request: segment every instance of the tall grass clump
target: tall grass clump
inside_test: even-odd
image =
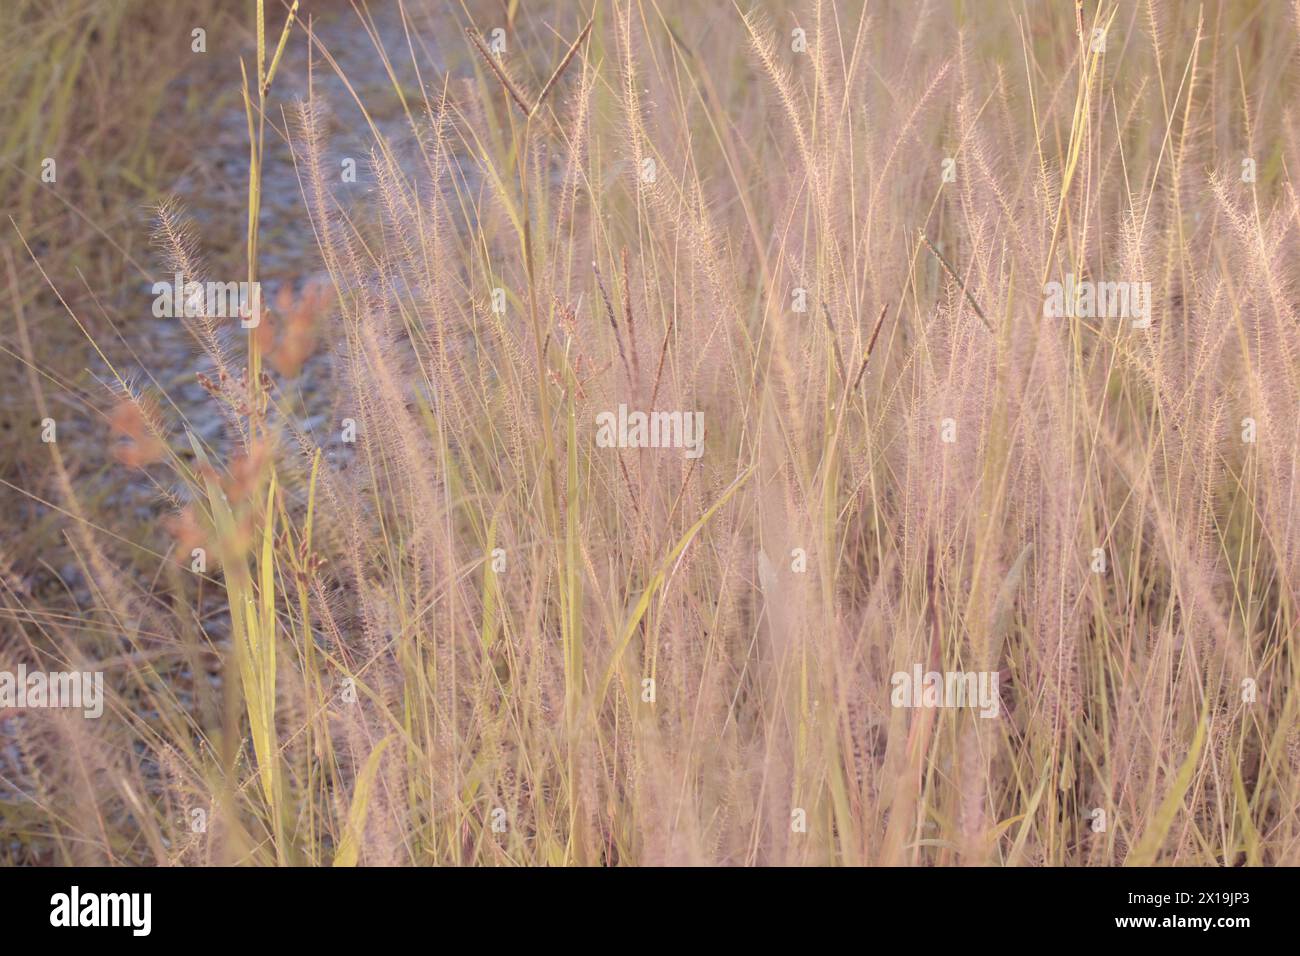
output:
[[[55,588],[37,552],[0,567],[6,659],[104,671],[109,704],[98,722],[55,710],[22,712],[1,768],[0,853],[24,859],[125,863],[438,864],[1254,865],[1300,863],[1300,750],[1296,602],[1300,594],[1300,366],[1296,357],[1297,199],[1289,173],[1300,161],[1291,102],[1300,7],[1144,1],[1025,7],[947,1],[752,5],[607,0],[529,8],[401,3],[386,12],[405,46],[386,45],[373,7],[333,10],[383,63],[390,89],[358,89],[309,5],[257,5],[240,81],[250,146],[240,274],[255,282],[274,240],[259,231],[264,151],[287,148],[320,274],[273,299],[253,330],[209,314],[185,318],[199,349],[181,375],[203,382],[205,409],[185,411],[110,365],[94,411],[74,403],[52,417],[106,416],[99,438],[155,497],[155,524],[127,532],[77,462],[92,433],[47,446],[58,481],[39,501],[42,535],[73,554],[86,588]],[[914,670],[994,675],[998,710],[893,706],[895,675]],[[703,451],[598,441],[598,422],[621,408],[703,416]],[[212,275],[183,195],[159,206],[150,254],[161,274]],[[1147,288],[1146,315],[1044,314],[1052,283]],[[354,182],[339,173],[343,115],[358,119],[372,146]],[[61,392],[35,359],[14,383],[49,403]],[[42,263],[29,242],[11,262]],[[53,290],[80,280],[47,269]]]

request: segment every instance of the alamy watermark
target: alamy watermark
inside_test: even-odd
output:
[[[978,707],[982,718],[993,718],[999,715],[1000,702],[998,694],[998,671],[962,672],[924,672],[920,663],[913,665],[912,672],[898,671],[891,676],[891,705],[895,707],[922,708],[937,708]]]
[[[160,318],[174,318],[179,317],[240,318],[242,328],[254,328],[260,324],[262,296],[260,282],[239,281],[235,282],[187,281],[182,273],[176,273],[171,281],[156,281],[152,287],[154,316]]]
[[[617,413],[605,410],[596,415],[595,422],[597,426],[596,443],[599,448],[685,448],[687,459],[699,458],[703,452],[704,430],[704,412],[628,411],[627,404],[619,404]]]
[[[1049,318],[1119,318],[1132,319],[1133,328],[1149,328],[1151,318],[1151,291],[1150,282],[1121,281],[1117,282],[1095,282],[1087,279],[1077,280],[1073,273],[1067,273],[1064,284],[1054,280],[1046,283],[1043,288],[1044,299],[1043,316]]]
[[[25,665],[20,664],[16,672],[0,671],[0,708],[64,708],[81,709],[87,718],[95,719],[102,715],[104,706],[103,673],[82,671],[66,672],[52,672],[28,671]]]
[[[151,893],[82,893],[77,885],[73,885],[68,893],[56,893],[51,898],[50,924],[54,927],[129,927],[135,937],[149,936],[151,931]]]

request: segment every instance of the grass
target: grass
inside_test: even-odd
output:
[[[160,386],[133,379],[106,347],[107,389],[73,388],[31,332],[39,297],[88,290],[49,319],[98,339],[87,312],[146,308],[33,240],[54,200],[34,190],[8,256],[18,388],[69,436],[46,446],[33,425],[14,438],[25,521],[0,570],[0,663],[103,669],[110,697],[98,722],[56,710],[0,713],[16,742],[0,759],[0,859],[17,862],[494,865],[1274,865],[1300,862],[1300,729],[1295,701],[1300,369],[1295,353],[1296,141],[1289,113],[1300,11],[1283,5],[1021,4],[815,2],[747,7],[636,0],[588,5],[355,8],[269,6],[238,31],[250,147],[243,247],[213,252],[260,278],[261,162],[267,142],[288,142],[301,190],[301,230],[316,239],[326,286],[282,295],[247,334],[215,315],[190,318],[208,409],[183,411]],[[355,184],[341,177],[320,82],[300,101],[283,94],[287,65],[305,47],[315,70],[346,74],[314,26],[334,14],[377,41],[374,16],[394,19],[406,48],[379,47],[415,148],[383,139],[378,103],[356,98],[376,143]],[[618,408],[703,411],[705,451],[599,447],[595,415]],[[1151,283],[1151,326],[1112,317],[1044,317],[1045,284],[1067,278]],[[998,674],[1001,711],[891,707],[891,675],[923,669]],[[159,209],[153,269],[227,279],[205,266],[181,197]],[[155,491],[157,522],[124,524],[104,485],[125,475]],[[125,249],[131,230],[108,218],[98,236]],[[215,440],[192,426],[199,413],[226,423]],[[119,464],[87,469],[115,444]]]

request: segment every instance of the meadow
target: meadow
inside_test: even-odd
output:
[[[0,704],[0,864],[446,865],[1252,866],[1300,863],[1300,649],[1295,648],[1300,587],[1300,378],[1296,91],[1300,1],[742,0],[176,2],[14,1],[1,50],[0,506],[0,671],[103,673],[103,714]],[[174,288],[170,314],[155,314],[153,282],[258,283],[262,307],[241,319]]]

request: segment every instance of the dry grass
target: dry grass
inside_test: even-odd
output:
[[[380,140],[355,185],[340,181],[326,101],[280,102],[266,75],[285,16],[277,6],[245,67],[251,134],[288,139],[330,289],[273,303],[269,330],[238,335],[209,316],[191,321],[222,441],[187,435],[173,407],[126,379],[102,395],[102,443],[158,487],[166,522],[124,533],[69,441],[28,448],[43,461],[42,547],[73,554],[86,594],[54,586],[55,562],[30,545],[0,568],[0,618],[7,659],[104,670],[111,697],[100,721],[49,710],[0,715],[19,735],[1,769],[0,859],[82,862],[380,864],[1300,864],[1297,599],[1300,595],[1300,368],[1295,349],[1299,208],[1288,170],[1300,160],[1292,114],[1300,10],[1279,4],[1084,3],[1080,23],[1066,4],[904,2],[771,4],[750,14],[722,4],[638,0],[531,7],[507,24],[498,5],[443,11],[435,39],[408,0],[409,30],[424,89],[395,88],[420,147],[414,163]],[[914,667],[1000,674],[1002,713],[890,707],[891,675]],[[1066,277],[1151,283],[1151,327],[1115,318],[1043,318],[1044,283]],[[705,453],[598,446],[595,416],[618,408],[703,411]],[[178,206],[160,215],[158,273],[206,277]],[[258,274],[257,189],[250,189],[247,255],[249,277]],[[53,404],[59,383],[24,373],[9,384]],[[13,351],[41,360],[17,303]],[[191,572],[192,547],[212,553],[205,572]],[[311,43],[300,19],[287,43]]]

